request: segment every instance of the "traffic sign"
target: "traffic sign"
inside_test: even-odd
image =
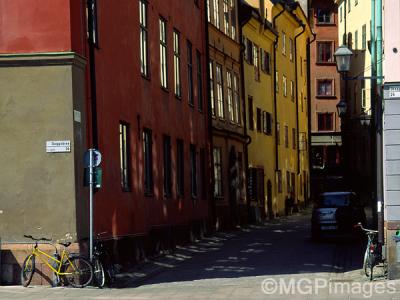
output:
[[[94,149],[90,149],[86,151],[84,155],[84,163],[85,167],[90,167],[90,151],[94,151],[92,153],[93,157],[92,166],[95,167],[99,166],[102,160],[102,156],[100,152],[98,150]]]

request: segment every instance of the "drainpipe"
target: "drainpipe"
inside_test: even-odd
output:
[[[311,66],[310,61],[311,57],[310,50],[310,46],[316,39],[316,33],[313,33],[313,39],[311,40],[308,39],[307,44],[307,101],[307,106],[308,128],[308,132],[309,134],[308,139],[308,143],[307,147],[308,151],[308,171],[309,169],[308,175],[309,177],[312,167],[311,163],[312,165],[311,138],[311,117],[310,119],[311,113]],[[308,194],[306,195],[305,193],[305,206],[309,205],[308,204]],[[309,183],[309,179],[308,182],[307,192],[311,191],[311,186]]]
[[[244,61],[243,57],[246,45],[242,45],[243,37],[243,28],[248,21],[250,20],[251,16],[250,14],[246,15],[244,12],[240,16],[240,20],[238,28],[238,35],[240,46],[240,82],[242,102],[242,117],[243,121],[244,135],[247,140],[244,147],[244,152],[246,181],[247,181],[248,172],[249,168],[248,147],[251,142],[251,137],[247,133],[247,125],[246,102],[245,82],[244,69]],[[248,220],[250,219],[251,213],[251,209],[249,195],[249,187],[247,183],[245,184],[246,188],[246,204],[247,208]],[[240,10],[244,11],[243,6],[238,6],[238,11]]]
[[[277,116],[277,101],[276,80],[276,50],[278,45],[279,35],[278,33],[274,42],[274,58],[273,56],[274,62],[274,66],[273,70],[274,70],[273,76],[274,80],[274,87],[273,85],[274,91],[274,107],[275,127],[275,171],[279,171],[279,165],[278,144],[278,134],[277,125],[278,121]],[[274,17],[272,22],[274,30],[275,28],[276,30],[276,20],[285,10],[284,6],[282,10]]]
[[[94,12],[92,11],[93,5],[93,0],[87,0],[87,7],[89,12],[88,15],[88,29],[89,37],[88,35],[89,55],[89,63],[90,71],[89,69],[90,83],[91,109],[91,116],[92,138],[92,147],[98,149],[98,135],[97,106],[96,79],[95,56],[95,50],[96,46],[93,41],[94,41],[94,30],[93,26],[94,22],[93,23]]]
[[[299,107],[298,102],[299,104],[298,97],[298,78],[297,74],[298,70],[297,65],[297,38],[304,33],[306,28],[304,24],[300,24],[302,28],[302,31],[295,36],[294,40],[294,44],[295,68],[295,80],[296,106],[296,127],[297,133],[296,131],[298,145],[297,146],[297,175],[301,174],[300,173],[300,159],[299,138]]]
[[[376,0],[375,4],[376,24],[376,62],[375,60],[376,66],[377,84],[375,87],[376,102],[377,124],[376,148],[377,164],[377,192],[378,226],[378,241],[383,244],[384,241],[384,218],[382,209],[383,209],[384,196],[383,195],[383,162],[382,147],[383,149],[382,130],[383,105],[381,89],[382,83],[382,21],[382,0]]]
[[[212,117],[210,97],[210,76],[209,63],[210,59],[209,48],[209,39],[208,22],[207,11],[205,11],[204,16],[204,23],[205,37],[206,43],[205,47],[207,78],[206,82],[207,94],[207,102],[208,130],[209,150],[210,166],[209,175],[210,183],[208,190],[209,195],[209,199],[211,199],[209,211],[210,211],[210,218],[208,226],[208,230],[213,233],[216,229],[215,224],[216,226],[216,208],[214,195],[213,191],[214,185],[214,176],[211,170],[214,170],[213,151],[213,142]]]

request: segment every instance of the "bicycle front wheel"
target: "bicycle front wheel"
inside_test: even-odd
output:
[[[370,253],[368,248],[367,248],[364,255],[363,267],[365,275],[369,278],[371,273],[370,257]]]
[[[79,256],[70,257],[65,263],[64,275],[69,284],[74,287],[79,288],[84,287],[90,284],[93,278],[93,268],[91,264],[88,260],[83,257]]]
[[[103,267],[103,263],[102,265],[101,261],[97,258],[96,257],[93,265],[94,277],[96,281],[96,285],[101,288],[104,287],[106,281],[104,268]]]
[[[32,279],[33,275],[35,271],[35,257],[33,254],[29,254],[25,259],[22,266],[21,273],[21,284],[25,287],[27,287],[30,283]]]

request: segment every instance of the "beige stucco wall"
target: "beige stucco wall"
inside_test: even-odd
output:
[[[2,169],[0,173],[0,236],[3,243],[24,241],[23,234],[31,234],[37,236],[44,236],[60,239],[70,235],[75,241],[78,229],[82,231],[81,224],[77,225],[77,208],[76,203],[85,201],[82,180],[82,156],[85,148],[84,73],[84,60],[72,54],[62,55],[20,56],[0,56],[0,165]],[[46,141],[71,140],[71,153],[46,153]],[[74,109],[81,111],[81,122],[74,122],[73,115]],[[85,213],[80,212],[80,217]]]

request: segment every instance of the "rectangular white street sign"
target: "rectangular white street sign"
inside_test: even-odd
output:
[[[46,144],[46,152],[49,153],[58,153],[71,152],[71,142],[68,140],[64,140],[66,141],[47,141]]]

